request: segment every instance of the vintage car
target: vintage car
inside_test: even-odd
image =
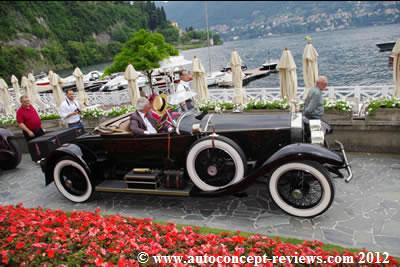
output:
[[[72,142],[58,148],[40,162],[45,175],[46,185],[54,182],[61,195],[74,202],[83,202],[89,200],[95,191],[112,192],[127,192],[141,194],[152,194],[174,196],[213,196],[243,192],[249,186],[264,178],[265,190],[269,192],[274,202],[284,211],[293,216],[306,217],[313,217],[323,213],[330,207],[334,198],[334,185],[331,179],[332,174],[344,178],[339,170],[344,169],[348,171],[346,181],[350,181],[352,174],[343,147],[339,142],[339,150],[330,150],[324,146],[324,134],[316,121],[304,124],[301,113],[254,114],[248,113],[236,113],[224,114],[189,111],[180,115],[176,122],[174,132],[139,136],[133,135],[129,129],[130,113],[102,123],[92,132],[79,137]],[[312,128],[305,131],[305,127]]]
[[[15,141],[13,133],[9,129],[0,128],[0,168],[4,170],[8,170],[13,169],[17,167],[21,161],[21,151],[16,140]]]

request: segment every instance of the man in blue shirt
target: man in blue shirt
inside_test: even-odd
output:
[[[319,76],[315,87],[309,90],[304,103],[304,116],[308,119],[321,119],[324,113],[324,100],[322,92],[323,91],[327,90],[328,81],[326,76]]]

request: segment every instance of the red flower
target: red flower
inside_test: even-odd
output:
[[[26,246],[25,245],[23,242],[17,242],[16,245],[16,249],[20,249]]]
[[[50,249],[47,249],[46,252],[48,256],[50,259],[54,258],[54,254],[55,254],[54,250]]]

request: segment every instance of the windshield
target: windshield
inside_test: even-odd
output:
[[[196,110],[191,110],[186,112],[185,112],[180,115],[177,121],[177,125],[176,129],[178,134],[192,134],[192,130],[193,124],[197,124],[201,122],[201,118],[198,116],[202,114],[202,113]]]

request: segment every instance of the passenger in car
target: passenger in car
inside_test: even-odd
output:
[[[157,132],[157,121],[151,116],[150,112],[152,108],[147,98],[143,97],[141,97],[137,100],[136,109],[138,110],[131,115],[130,120],[130,128],[133,134],[136,135],[141,135],[156,134]]]

